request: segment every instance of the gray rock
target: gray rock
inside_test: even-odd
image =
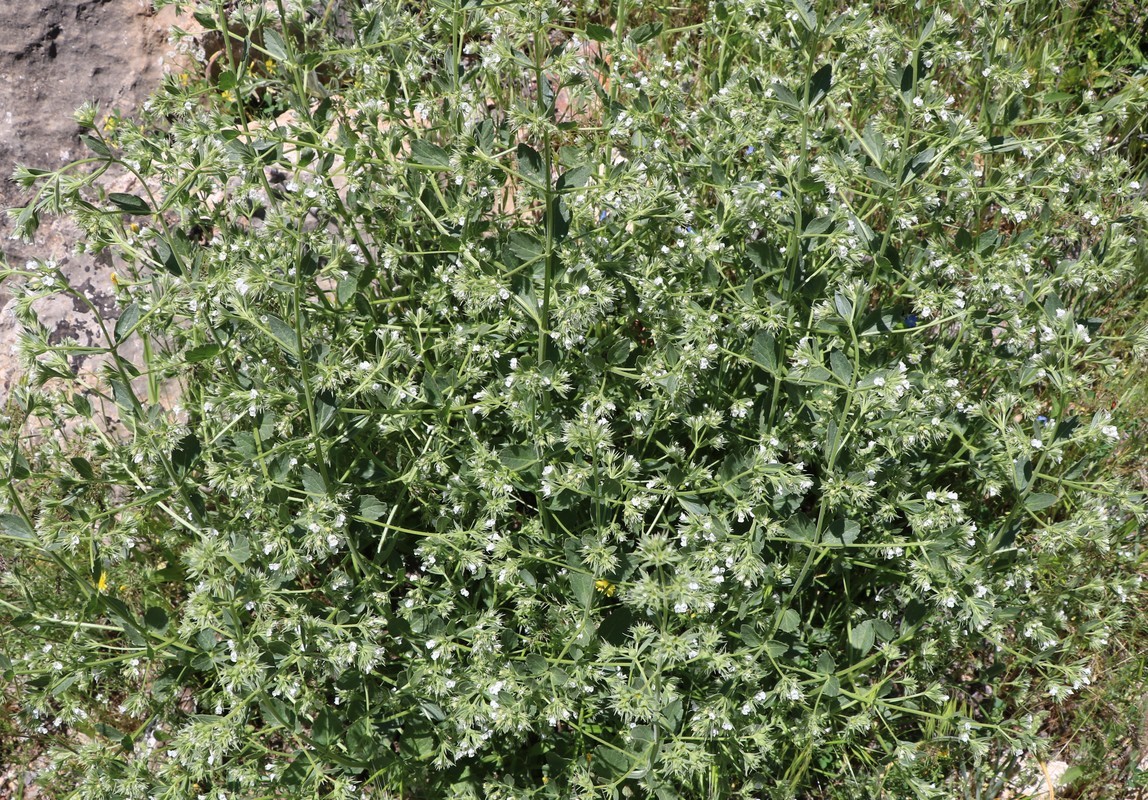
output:
[[[30,193],[8,180],[17,164],[53,170],[86,154],[72,113],[86,101],[98,102],[102,114],[115,107],[130,114],[159,84],[165,65],[176,58],[168,41],[168,29],[177,20],[172,8],[156,14],[149,0],[1,0],[0,9],[0,129],[0,210],[28,204]],[[110,276],[113,264],[107,256],[76,255],[73,251],[80,233],[68,220],[45,218],[32,243],[13,240],[13,225],[6,214],[0,214],[0,247],[11,265],[19,267],[30,259],[55,260],[72,285],[82,289],[98,308],[114,309]],[[54,301],[38,306],[42,321],[57,338],[74,337],[86,344],[103,343],[89,316],[71,302]],[[12,348],[16,331],[9,288],[0,284],[0,399],[6,396],[16,374]]]

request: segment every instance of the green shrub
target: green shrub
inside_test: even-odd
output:
[[[1143,192],[1105,132],[1113,116],[1141,113],[1142,82],[1104,101],[1058,93],[1055,41],[1034,61],[1018,61],[1009,11],[942,10],[908,31],[876,13],[758,2],[663,16],[654,4],[624,3],[605,16],[550,2],[405,4],[386,0],[318,11],[248,4],[201,20],[232,39],[200,81],[172,77],[135,119],[80,110],[95,168],[18,174],[39,193],[16,217],[29,232],[41,213],[68,213],[85,229],[85,249],[116,254],[119,309],[98,375],[74,374],[75,345],[53,344],[34,316],[35,299],[69,288],[51,263],[14,269],[29,382],[12,397],[3,433],[7,465],[4,667],[21,702],[19,725],[54,746],[47,780],[60,797],[574,797],[947,796],[949,775],[1010,760],[1036,745],[1040,718],[1022,704],[1035,691],[1059,700],[1089,681],[1088,658],[1133,609],[1135,500],[1102,466],[1120,435],[1105,414],[1077,415],[1093,376],[1114,367],[1103,321],[1077,315],[1087,298],[1126,279],[1145,216]],[[136,194],[102,192],[99,176],[113,166],[138,176]]]

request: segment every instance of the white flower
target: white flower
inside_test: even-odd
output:
[[[1030,440],[1030,445],[1035,449],[1039,450],[1043,448],[1043,443],[1039,438],[1034,438]]]

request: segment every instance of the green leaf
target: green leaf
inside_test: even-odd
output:
[[[1025,508],[1032,512],[1043,510],[1055,505],[1058,501],[1057,495],[1046,493],[1032,493],[1025,500]]]
[[[821,102],[829,92],[832,82],[832,66],[829,64],[824,64],[810,79],[808,92],[809,104],[809,108],[813,108]]]
[[[642,44],[658,36],[662,31],[664,26],[661,21],[656,21],[643,24],[632,30],[627,38],[634,44]]]
[[[289,61],[289,56],[286,43],[279,31],[272,28],[264,28],[263,35],[264,47],[274,59],[284,62]]]
[[[108,199],[121,210],[127,213],[135,215],[151,215],[151,209],[145,201],[137,196],[124,193],[111,193]]]
[[[594,580],[592,576],[585,573],[571,571],[566,575],[575,599],[583,608],[588,609],[592,606],[594,594]]]
[[[799,18],[806,29],[811,32],[815,31],[817,27],[817,17],[808,0],[791,0],[791,4],[797,12]]]
[[[853,320],[854,310],[854,305],[852,300],[844,294],[837,292],[834,296],[835,307],[838,313],[844,320],[849,321]]]
[[[251,556],[250,542],[246,536],[242,534],[233,534],[231,538],[231,547],[229,553],[230,558],[239,564],[245,563]]]
[[[776,339],[772,334],[762,331],[755,335],[751,346],[750,355],[754,362],[771,374],[777,374],[778,366],[776,347]]]
[[[162,633],[168,628],[169,620],[167,613],[163,609],[153,606],[147,608],[144,613],[143,618],[144,623],[147,628],[158,633]]]
[[[205,344],[188,350],[185,357],[188,363],[197,363],[209,360],[215,357],[222,349],[220,345],[216,344]]]
[[[31,542],[36,542],[37,539],[34,532],[27,522],[21,517],[17,515],[8,513],[0,514],[0,536],[7,538]]]
[[[323,747],[329,746],[338,741],[340,732],[344,727],[343,721],[329,709],[324,709],[317,716],[312,727],[311,736],[315,743]]]
[[[308,466],[304,465],[301,472],[303,485],[305,490],[308,494],[321,496],[327,494],[327,486],[320,473]]]
[[[68,459],[83,479],[90,481],[95,479],[95,474],[91,464],[87,459],[78,456]]]
[[[202,448],[201,442],[195,434],[189,432],[178,442],[171,455],[172,466],[182,473],[186,473],[200,456]]]
[[[608,27],[598,24],[591,23],[586,26],[585,31],[588,37],[594,41],[603,42],[610,41],[614,36],[613,31]]]
[[[526,143],[521,143],[517,146],[516,154],[519,171],[525,179],[542,188],[549,186],[549,176],[546,172],[544,161],[541,155]]]
[[[294,328],[278,317],[271,315],[267,315],[267,323],[272,335],[280,344],[287,353],[295,357],[299,357],[298,340]]]
[[[772,86],[772,95],[781,103],[795,110],[801,110],[801,102],[791,90],[780,83],[774,83]]]
[[[516,473],[528,473],[539,461],[535,447],[528,445],[516,445],[504,449],[499,455],[499,459],[507,468]]]
[[[375,740],[373,733],[373,720],[369,715],[359,716],[347,731],[346,742],[348,753],[352,758],[358,761],[368,761],[378,752],[379,747]]]
[[[794,633],[799,627],[802,620],[796,610],[792,609],[786,609],[781,615],[778,621],[778,628],[783,631],[789,633]]]
[[[1022,492],[1027,490],[1032,480],[1033,471],[1031,462],[1028,458],[1021,457],[1016,460],[1014,464],[1014,472],[1015,484],[1018,490]]]
[[[872,648],[875,643],[876,637],[872,620],[865,620],[850,630],[849,639],[851,646],[860,651],[861,655],[867,654]]]
[[[107,145],[99,139],[88,135],[81,135],[79,138],[87,147],[98,155],[108,159],[112,156],[111,152]]]
[[[592,171],[590,166],[584,164],[579,166],[572,168],[560,176],[557,185],[558,192],[567,192],[580,187],[584,186]]]
[[[139,307],[136,303],[132,303],[124,309],[116,323],[114,329],[114,337],[117,343],[122,343],[127,336],[130,335],[138,323],[140,318],[140,311]]]
[[[852,383],[853,369],[851,361],[841,351],[835,350],[830,353],[830,365],[833,373],[843,385],[848,386]]]
[[[675,699],[661,709],[660,714],[663,723],[670,732],[677,732],[682,722],[684,709],[683,703],[681,699]]]
[[[134,392],[128,384],[119,380],[111,380],[111,384],[115,401],[118,406],[130,415],[134,416],[137,410],[138,400]]]
[[[367,495],[360,498],[359,514],[364,518],[373,521],[379,520],[386,512],[386,506],[375,497]]]
[[[826,697],[837,697],[840,693],[840,681],[836,674],[828,676],[823,686],[823,692]]]
[[[617,780],[629,774],[632,766],[632,761],[629,755],[614,748],[603,744],[596,747],[594,751],[595,758],[591,762],[597,775],[613,780]]]
[[[860,532],[860,525],[854,520],[840,517],[835,519],[830,523],[829,530],[831,535],[837,540],[845,545],[852,545],[856,540]]]
[[[450,168],[450,155],[441,147],[425,140],[416,140],[411,143],[411,160],[420,165],[442,168]]]

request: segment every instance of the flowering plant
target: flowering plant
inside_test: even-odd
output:
[[[938,771],[1030,747],[1039,722],[1017,705],[1023,687],[1062,697],[1090,680],[1080,649],[1102,647],[1134,585],[1123,544],[1139,506],[1101,467],[1119,434],[1106,412],[1082,413],[1081,399],[1106,365],[1112,333],[1080,312],[1089,294],[1118,285],[1131,268],[1146,209],[1126,163],[1105,138],[1109,116],[1142,107],[1142,87],[1105,99],[1058,96],[1053,50],[1035,65],[1009,60],[1015,20],[982,9],[939,11],[909,30],[878,14],[789,3],[712,4],[699,18],[661,16],[652,4],[622,3],[610,19],[561,2],[408,4],[379,0],[348,11],[253,3],[199,17],[223,43],[198,81],[170,79],[139,115],[101,129],[89,107],[78,114],[96,165],[129,170],[138,193],[101,193],[98,171],[21,172],[39,194],[17,217],[29,231],[43,212],[69,212],[86,231],[85,249],[116,254],[118,309],[96,378],[75,372],[70,343],[53,343],[34,315],[37,298],[71,288],[49,264],[16,269],[28,380],[4,418],[10,502],[1,520],[10,564],[2,607],[20,632],[1,663],[21,691],[21,720],[58,743],[51,760],[59,795],[80,798],[305,797],[787,796],[901,786],[927,797]],[[1108,563],[1110,581],[1077,568]]]

